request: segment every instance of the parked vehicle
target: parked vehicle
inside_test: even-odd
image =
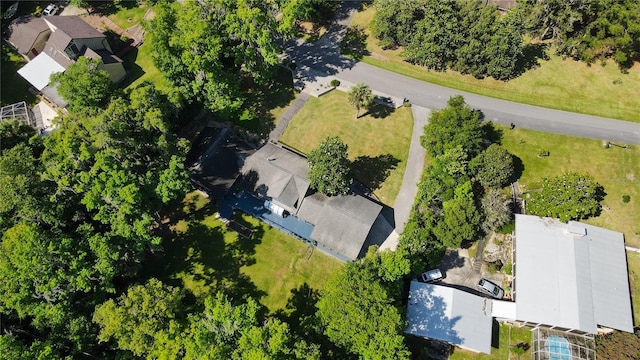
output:
[[[502,299],[504,296],[504,290],[500,287],[494,283],[486,279],[481,279],[478,284],[477,286],[480,291],[493,297],[497,299]]]
[[[52,16],[56,14],[59,10],[59,7],[56,5],[52,3],[48,5],[47,6],[42,13],[44,17],[45,16]]]
[[[444,277],[440,269],[435,269],[422,273],[420,276],[420,280],[423,282],[428,283],[432,283],[440,280],[444,278]]]

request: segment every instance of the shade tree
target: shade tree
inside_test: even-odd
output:
[[[596,215],[600,212],[601,206],[600,202],[603,200],[605,194],[604,189],[591,175],[569,172],[562,175],[543,179],[541,189],[538,191],[530,193],[530,198],[527,202],[527,212],[533,215],[558,218],[562,221],[585,219]]]
[[[442,155],[448,150],[456,147],[461,146],[470,157],[474,157],[484,149],[484,140],[485,134],[481,124],[481,113],[473,109],[465,103],[462,96],[458,95],[450,98],[445,108],[431,113],[428,124],[424,127],[424,134],[421,138],[421,143],[429,155],[434,157]]]
[[[51,83],[57,85],[56,88],[59,93],[69,104],[74,111],[95,111],[97,108],[105,106],[108,102],[115,89],[114,85],[111,81],[107,72],[99,68],[101,59],[91,59],[81,56],[62,73],[55,73],[51,75]]]
[[[350,162],[348,158],[348,146],[338,137],[328,137],[320,143],[318,147],[310,152],[308,156],[310,186],[320,192],[329,196],[344,194],[348,191],[352,180],[350,173]]]
[[[371,103],[373,99],[373,95],[371,90],[369,86],[363,83],[359,83],[351,87],[348,92],[348,100],[351,105],[356,109],[355,119],[359,118],[360,109],[368,107]]]
[[[389,294],[387,286],[379,279],[376,267],[368,265],[365,260],[347,263],[329,278],[317,304],[319,317],[325,329],[325,334],[338,346],[363,358],[372,359],[409,359],[409,353],[406,348],[402,334],[404,325],[399,308],[395,306],[394,294]]]

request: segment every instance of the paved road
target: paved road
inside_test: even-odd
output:
[[[424,82],[343,57],[339,53],[339,45],[357,3],[353,2],[344,2],[336,21],[322,39],[314,44],[289,42],[286,46],[286,51],[292,59],[313,69],[318,73],[332,75],[340,79],[356,83],[364,82],[373,89],[390,95],[409,99],[413,104],[432,109],[444,108],[448,99],[453,95],[460,94],[464,96],[467,103],[473,107],[482,110],[487,120],[503,124],[513,123],[518,127],[554,133],[606,140],[627,144],[640,144],[640,124],[617,120],[537,107],[473,94]]]

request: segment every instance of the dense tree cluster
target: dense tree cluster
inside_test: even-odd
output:
[[[569,56],[575,59],[591,62],[599,58],[611,58],[624,67],[630,67],[634,61],[640,60],[640,2],[633,0],[584,0],[576,1],[554,0],[524,0],[519,2],[517,12],[521,13],[527,30],[534,36],[541,40],[550,39],[554,41],[558,53]]]
[[[426,168],[418,187],[418,193],[408,222],[400,239],[400,246],[411,255],[412,259],[423,259],[413,263],[414,269],[426,266],[436,266],[446,247],[455,248],[460,246],[462,242],[476,240],[485,233],[499,228],[513,218],[509,200],[504,198],[496,189],[504,185],[514,176],[513,157],[508,151],[496,144],[487,145],[487,134],[481,122],[481,113],[470,108],[461,96],[455,96],[450,99],[446,108],[432,113],[420,141],[432,158],[431,164]]]
[[[69,107],[77,111],[82,110],[94,110],[108,103],[112,94],[115,90],[114,85],[111,81],[107,72],[99,69],[101,59],[92,59],[82,56],[75,63],[70,65],[63,73],[55,73],[51,75],[51,82],[57,85],[57,90],[64,99],[69,102]]]
[[[604,197],[604,188],[594,180],[592,176],[570,172],[557,177],[547,178],[543,179],[540,191],[530,193],[531,197],[527,203],[527,209],[530,214],[541,216],[558,218],[562,221],[585,219],[597,215],[600,211],[601,207],[600,203]]]
[[[364,359],[409,359],[409,353],[405,345],[403,336],[404,324],[399,305],[396,300],[400,291],[401,277],[408,274],[408,263],[401,253],[396,255],[390,252],[376,253],[377,248],[373,247],[365,258],[345,265],[327,281],[318,305],[318,315],[325,328],[325,333],[335,344]],[[392,263],[396,265],[387,266]]]
[[[146,25],[154,50],[153,58],[155,64],[172,84],[174,89],[180,97],[189,101],[197,100],[227,119],[238,114],[242,107],[245,97],[239,84],[248,79],[261,84],[270,79],[277,68],[279,52],[278,39],[293,35],[297,18],[309,8],[316,9],[305,1],[245,0],[240,1],[206,0],[197,1],[162,3],[155,8],[156,16]]]
[[[516,15],[500,16],[496,7],[479,0],[418,0],[375,0],[376,13],[371,26],[372,34],[379,39],[383,47],[403,46],[403,56],[409,62],[417,64],[439,71],[452,69],[481,78],[489,76],[501,80],[508,80],[519,75],[522,70],[523,51],[522,28]]]
[[[11,148],[3,148],[0,158],[0,226],[2,234],[0,246],[0,310],[5,330],[18,330],[28,334],[35,333],[48,340],[25,347],[15,347],[22,353],[54,358],[59,354],[74,354],[87,351],[95,355],[104,350],[96,342],[97,328],[91,321],[93,309],[109,294],[116,291],[117,283],[135,274],[147,246],[160,243],[160,237],[151,230],[157,225],[157,213],[169,202],[183,197],[188,187],[188,174],[183,165],[187,145],[175,135],[176,112],[165,97],[148,84],[144,84],[125,95],[118,95],[111,102],[90,104],[101,111],[86,111],[74,106],[71,113],[59,119],[58,128],[43,140],[35,137],[25,141],[22,131],[14,132],[12,139],[18,142]],[[3,344],[11,347],[18,340],[14,337],[3,338]],[[76,76],[73,72],[59,79],[63,83]]]

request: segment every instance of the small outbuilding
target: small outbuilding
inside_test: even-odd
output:
[[[407,318],[408,326],[405,333],[420,337],[442,341],[474,352],[491,353],[491,346],[493,322],[492,313],[492,299],[482,297],[450,287],[411,281],[410,290],[407,308]]]

